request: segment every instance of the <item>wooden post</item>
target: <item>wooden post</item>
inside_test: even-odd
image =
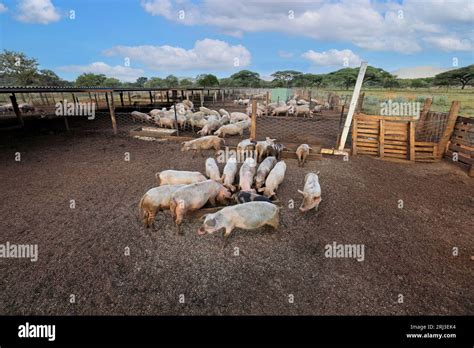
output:
[[[409,160],[414,162],[415,160],[415,125],[416,127],[415,121],[410,121],[409,124]]]
[[[170,103],[169,92],[170,91],[166,91],[166,95],[167,103]]]
[[[76,105],[76,99],[74,93],[71,93],[74,105],[75,103]]]
[[[123,94],[122,90],[120,93],[119,91],[120,100],[122,108],[123,106],[124,108]]]
[[[90,92],[88,92],[89,97],[91,105],[93,103],[92,96]]]
[[[254,99],[252,101],[252,111],[251,120],[250,139],[253,141],[257,140],[256,139],[256,127],[257,109],[257,101],[258,100]]]
[[[354,119],[352,131],[352,155],[357,155],[357,115]]]
[[[201,90],[200,97],[201,101],[200,99],[201,107],[202,107],[204,103],[204,90]]]
[[[311,94],[311,90],[308,90],[309,105],[310,115],[311,113],[311,109],[312,111],[311,104],[312,106],[311,98],[312,100],[311,96],[312,92]]]
[[[424,102],[423,108],[419,116],[419,119],[416,131],[416,135],[420,135],[424,133],[424,127],[427,116],[432,103],[432,98],[426,98]]]
[[[179,136],[179,128],[178,124],[177,117],[176,102],[175,101],[173,102],[174,108],[175,121],[175,125],[177,132],[177,136]]]
[[[96,105],[96,108],[99,109],[99,104],[97,96],[97,93],[94,93],[94,97]]]
[[[108,97],[108,92],[106,92],[106,96],[108,107],[109,105],[109,110],[111,118],[114,134],[115,136],[117,133],[117,126],[115,114],[114,99],[113,92],[110,92],[110,102],[109,104]]]
[[[341,134],[342,121],[343,119],[345,105],[342,105],[341,109],[340,118],[339,122],[338,127],[337,137],[335,147],[337,147],[339,143]]]
[[[446,150],[447,145],[452,134],[454,130],[455,125],[459,110],[460,106],[460,102],[458,101],[453,101],[449,112],[448,117],[447,123],[441,139],[439,143],[437,144],[439,145],[438,158],[442,158]]]
[[[153,100],[153,96],[151,91],[149,91],[149,96],[151,104],[152,106],[154,104]]]
[[[368,63],[364,61],[361,65],[355,87],[353,93],[348,113],[343,130],[341,137],[341,140],[339,146],[339,151],[344,149],[347,137],[350,127],[355,110],[358,99],[359,94],[361,89],[365,73]]]
[[[384,149],[385,125],[385,121],[384,119],[380,119],[379,124],[379,154],[380,158],[384,158]]]
[[[22,115],[19,109],[17,102],[16,97],[14,93],[12,93],[12,95],[10,97],[11,103],[14,111],[17,117],[18,118],[21,125],[22,126],[24,126],[24,121],[22,117]]]
[[[225,89],[221,91],[222,98],[222,102],[225,103]]]

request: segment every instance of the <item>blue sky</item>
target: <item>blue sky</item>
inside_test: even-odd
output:
[[[0,45],[2,49],[20,51],[38,59],[42,68],[52,69],[65,79],[72,79],[84,72],[100,73],[126,81],[133,81],[139,76],[166,76],[170,74],[194,77],[200,73],[213,73],[222,78],[242,69],[257,71],[266,79],[273,71],[290,69],[304,72],[323,73],[349,66],[358,66],[361,60],[367,60],[370,64],[398,74],[402,77],[430,76],[447,69],[474,63],[474,0],[433,0],[375,1],[363,0],[317,1],[175,0],[68,0],[0,0]],[[74,11],[75,18],[71,19],[70,11]]]

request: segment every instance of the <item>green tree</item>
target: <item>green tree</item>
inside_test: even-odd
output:
[[[466,85],[471,84],[474,78],[474,64],[468,66],[438,74],[434,77],[433,84],[436,85],[448,85],[450,86],[461,85],[461,89],[464,89]]]
[[[36,81],[38,73],[38,63],[36,59],[27,57],[24,53],[6,50],[4,50],[0,55],[0,83],[3,85],[13,85],[28,86],[33,85]]]
[[[217,86],[219,85],[219,81],[215,75],[209,74],[201,74],[196,77],[197,85],[203,87],[212,87]]]
[[[147,77],[139,77],[134,84],[137,87],[144,87],[145,83],[149,80],[148,79]]]
[[[101,85],[104,87],[118,87],[122,86],[122,85],[121,81],[115,78],[112,78],[108,77],[103,81]]]
[[[277,71],[271,75],[276,83],[277,84],[281,84],[284,86],[288,87],[290,86],[292,81],[299,76],[303,74],[302,73],[297,71],[291,70],[286,70],[284,71]]]
[[[89,87],[102,86],[104,81],[106,80],[106,76],[102,74],[87,73],[83,73],[77,77],[76,82],[75,80],[75,85],[79,87]]]
[[[242,70],[230,76],[230,78],[232,81],[232,85],[236,87],[260,87],[261,83],[260,75],[258,73],[247,70]]]
[[[185,78],[181,80],[180,79],[179,85],[183,87],[188,87],[193,85],[193,81],[191,79]]]
[[[179,82],[177,77],[173,75],[168,75],[164,80],[166,87],[175,87],[179,86]]]
[[[62,79],[55,73],[51,70],[45,69],[42,70],[40,70],[36,76],[35,81],[36,79],[35,84],[41,86],[66,86],[70,84],[69,82]]]
[[[312,74],[308,73],[309,74],[303,74],[296,77],[293,81],[292,85],[295,87],[319,87],[322,85],[323,81],[323,76],[321,75]]]
[[[162,79],[158,77],[152,77],[145,82],[144,87],[151,88],[156,88],[165,87],[165,81]]]

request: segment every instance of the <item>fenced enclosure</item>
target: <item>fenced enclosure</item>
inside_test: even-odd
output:
[[[430,101],[427,101],[419,118],[415,117],[374,116],[359,113],[354,116],[352,141],[353,154],[362,154],[375,156],[388,159],[409,161],[430,162],[439,161],[442,157],[449,138],[452,133],[459,109],[459,102],[453,102],[449,113],[439,113],[429,112]]]

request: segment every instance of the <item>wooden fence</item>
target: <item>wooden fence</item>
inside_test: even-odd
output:
[[[373,116],[360,113],[354,115],[352,141],[352,150],[354,154],[377,156],[383,159],[406,162],[435,162],[441,159],[450,137],[453,132],[455,122],[459,108],[459,102],[453,102],[449,113],[445,116],[432,113],[430,114],[425,107],[419,119],[415,117]]]
[[[446,157],[450,159],[455,163],[468,170],[469,176],[474,176],[474,118],[458,117],[446,153]]]

